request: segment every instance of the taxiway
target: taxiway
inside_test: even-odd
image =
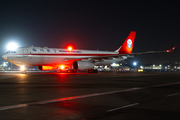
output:
[[[0,120],[15,119],[25,119],[32,120],[37,119],[54,120],[52,119],[73,120],[99,119],[106,120],[117,120],[121,119],[132,120],[136,119],[157,120],[161,119],[166,120],[176,120],[180,119],[180,72],[161,72],[157,73],[153,72],[145,73],[100,73],[96,74],[76,73],[64,73],[36,72],[38,73],[31,72],[27,72],[27,74],[22,74],[19,72],[0,72]]]

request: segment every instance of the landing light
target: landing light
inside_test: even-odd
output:
[[[22,71],[26,69],[25,68],[24,66],[21,66],[21,69]]]

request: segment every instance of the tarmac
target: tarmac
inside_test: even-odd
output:
[[[0,72],[0,120],[92,120],[137,120],[180,120],[180,72],[152,72],[142,73],[134,72],[130,73],[112,72],[102,72],[97,74],[77,73],[62,73],[40,72],[27,72],[27,74],[21,74],[21,72]]]

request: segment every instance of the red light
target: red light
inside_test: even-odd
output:
[[[47,71],[57,69],[57,67],[55,66],[42,66],[42,71]]]
[[[70,46],[66,49],[68,49],[68,51],[72,51],[72,47]]]
[[[64,65],[62,65],[59,67],[63,70],[64,69]]]

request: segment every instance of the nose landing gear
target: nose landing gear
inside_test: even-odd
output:
[[[26,70],[24,70],[23,69],[22,74],[26,74]]]

